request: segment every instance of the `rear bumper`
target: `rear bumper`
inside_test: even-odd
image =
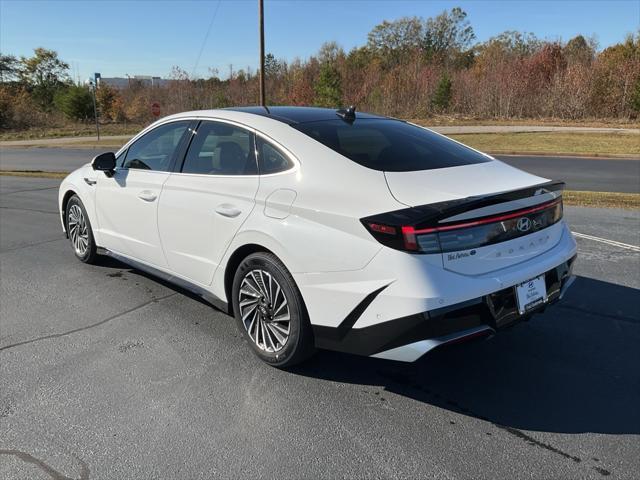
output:
[[[317,347],[380,358],[411,362],[416,360],[429,351],[438,346],[481,336],[489,336],[500,330],[507,328],[523,320],[530,318],[532,314],[542,312],[547,306],[559,301],[573,282],[572,267],[577,255],[573,255],[571,258],[544,272],[547,291],[547,301],[535,310],[524,315],[519,314],[517,307],[514,287],[503,288],[494,292],[459,303],[371,325],[364,328],[333,328],[316,325],[313,326]],[[369,295],[375,295],[372,299],[365,298],[365,304],[360,307],[364,311],[382,289]]]

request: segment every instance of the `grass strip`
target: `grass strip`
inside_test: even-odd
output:
[[[52,148],[75,149],[110,149],[116,151],[125,144],[129,140],[108,139],[101,139],[100,141],[92,140],[89,141],[81,140],[71,143],[32,144],[28,144],[8,147],[6,148]]]
[[[629,193],[607,192],[577,191],[565,190],[563,193],[563,201],[564,205],[585,207],[612,208],[618,208],[631,210],[640,208],[640,194]]]
[[[37,170],[0,170],[0,176],[11,176],[24,177],[47,178],[54,178],[61,179],[66,177],[70,173],[66,172],[49,172]]]
[[[604,157],[610,156],[636,159],[640,158],[640,135],[632,133],[558,132],[503,132],[501,133],[484,133],[450,134],[452,138],[477,149],[492,154],[505,154],[575,156]],[[21,145],[7,146],[7,148],[31,148],[36,147],[57,148],[99,148],[116,150],[128,140],[105,137],[98,141],[94,139],[85,139],[79,136],[68,143],[61,143],[52,138],[50,142],[39,139],[33,143],[28,142]]]
[[[640,157],[640,134],[606,133],[560,132],[528,132],[526,133],[493,133],[453,134],[448,136],[454,139],[481,151],[497,154],[514,154],[573,155],[596,156],[605,157],[609,155],[627,155]]]
[[[0,132],[0,141],[27,140],[52,139],[62,137],[71,137],[96,136],[95,126],[91,123],[84,125],[75,125],[41,128],[35,128],[19,131],[6,131]],[[147,125],[130,123],[128,124],[105,124],[100,126],[100,132],[101,136],[119,135],[134,135]]]

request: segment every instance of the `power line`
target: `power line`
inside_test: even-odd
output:
[[[218,0],[218,2],[212,16],[209,24],[199,52],[193,69],[191,77],[195,77],[195,73],[198,66],[199,62],[207,41],[213,24],[216,17],[222,0]]]

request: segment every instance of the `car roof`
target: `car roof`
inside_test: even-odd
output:
[[[231,107],[223,109],[259,115],[270,118],[290,125],[302,123],[328,120],[339,119],[338,110],[329,108],[289,106],[274,106],[270,107],[254,106],[247,106],[245,107]],[[386,117],[363,112],[356,112],[356,118],[381,119]]]

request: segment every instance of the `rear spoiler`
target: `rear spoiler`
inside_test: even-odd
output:
[[[412,225],[421,229],[439,226],[442,220],[472,210],[520,199],[532,197],[546,193],[561,192],[565,187],[565,183],[561,181],[551,181],[520,189],[499,193],[470,197],[407,208],[375,215],[362,219],[362,223],[377,223],[399,227],[406,225]]]

